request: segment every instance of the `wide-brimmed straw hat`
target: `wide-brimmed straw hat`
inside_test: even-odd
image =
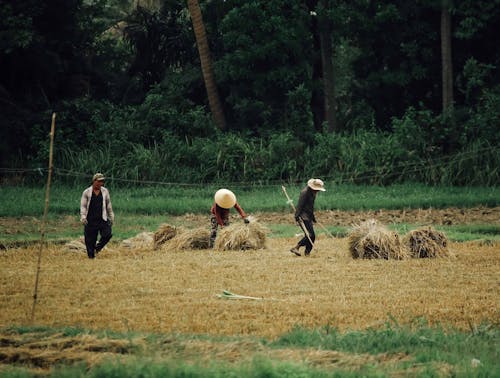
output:
[[[217,205],[220,207],[227,209],[234,207],[236,203],[236,197],[233,192],[227,189],[219,189],[215,194],[214,198]]]
[[[312,189],[318,191],[326,191],[325,187],[324,189],[324,184],[322,180],[320,179],[316,179],[312,178],[308,181],[307,185]]]
[[[93,177],[93,182],[96,181],[103,181],[105,180],[105,176],[101,173],[95,173]]]

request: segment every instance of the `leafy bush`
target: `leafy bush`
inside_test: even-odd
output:
[[[287,93],[288,100],[286,105],[284,125],[283,130],[293,130],[294,134],[308,144],[312,142],[314,138],[314,133],[313,116],[310,107],[311,92],[302,83]]]
[[[110,143],[93,148],[76,150],[65,148],[59,151],[55,166],[68,173],[69,181],[75,175],[70,172],[90,173],[103,170],[108,175],[127,181],[142,181],[198,183],[239,182],[302,181],[310,177],[317,177],[341,183],[372,184],[387,184],[407,182],[420,182],[425,184],[456,185],[498,185],[500,156],[497,148],[486,141],[477,141],[456,153],[448,156],[421,155],[417,152],[407,151],[394,134],[372,131],[362,131],[352,134],[323,134],[316,136],[314,145],[308,146],[289,133],[275,134],[266,139],[254,138],[235,133],[219,134],[214,139],[200,138],[187,139],[165,132],[162,140],[148,145],[128,142],[120,146]]]
[[[102,171],[124,181],[183,182],[190,183],[302,181],[310,177],[321,177],[328,180],[361,184],[391,184],[411,181],[429,184],[458,185],[497,185],[499,160],[497,126],[500,101],[498,91],[488,90],[483,93],[482,100],[470,114],[457,113],[464,119],[462,124],[440,115],[436,116],[429,110],[409,108],[403,116],[392,120],[392,132],[385,132],[374,129],[362,129],[347,133],[307,133],[312,128],[310,115],[303,112],[309,91],[301,85],[289,94],[288,121],[295,124],[286,127],[289,131],[268,131],[265,136],[258,137],[248,132],[221,132],[217,130],[205,108],[191,105],[188,99],[182,98],[166,85],[153,88],[142,105],[119,105],[83,98],[62,102],[56,119],[55,166],[63,172],[68,181],[75,180],[75,175]],[[48,156],[47,127],[37,123],[31,135],[35,152],[31,158],[33,166],[44,166]],[[444,145],[450,135],[458,135],[452,148],[444,154]]]
[[[498,131],[498,126],[500,123],[500,85],[490,90],[485,90],[480,100],[470,113],[470,117],[465,122],[465,127],[468,131],[467,140],[486,140],[493,146],[498,146],[500,142],[500,134]]]
[[[433,148],[429,143],[431,142],[428,137],[429,131],[424,128],[428,127],[434,123],[434,116],[430,110],[417,110],[411,106],[405,113],[401,119],[393,118],[392,121],[392,127],[394,136],[399,143],[401,148],[406,152],[407,158],[414,156],[423,156]]]

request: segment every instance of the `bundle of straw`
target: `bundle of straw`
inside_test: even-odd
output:
[[[210,231],[203,227],[201,227],[196,229],[184,231],[185,230],[178,230],[177,236],[171,239],[169,242],[162,246],[162,250],[171,250],[194,249],[209,249]]]
[[[407,257],[407,251],[403,248],[398,234],[389,230],[375,219],[370,219],[357,225],[354,225],[348,236],[349,249],[353,258],[372,259],[394,259],[401,260]]]
[[[132,249],[151,249],[153,246],[153,232],[142,232],[133,237],[123,240],[121,244],[122,247]]]
[[[447,247],[448,241],[445,234],[436,230],[431,227],[411,231],[403,238],[404,245],[409,249],[411,257],[418,258],[423,258],[446,257],[450,256],[450,252]]]
[[[255,220],[251,220],[249,224],[236,223],[223,228],[219,232],[216,239],[214,248],[218,250],[239,250],[260,249],[265,247],[267,229]]]
[[[153,238],[154,243],[154,248],[155,250],[160,249],[161,245],[162,245],[169,240],[173,238],[177,235],[177,228],[168,224],[161,224],[155,232]]]
[[[86,247],[84,243],[84,239],[82,238],[78,238],[80,239],[76,239],[69,242],[64,245],[64,251],[69,252],[86,252]]]

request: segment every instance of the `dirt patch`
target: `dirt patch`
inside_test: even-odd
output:
[[[391,210],[349,211],[334,210],[320,211],[316,211],[316,217],[323,225],[340,226],[350,227],[350,226],[372,218],[377,220],[384,224],[394,224],[403,223],[421,225],[490,224],[500,224],[500,207],[486,208],[488,207],[478,207],[463,209],[456,208],[438,209],[413,209]],[[269,212],[264,213],[258,212],[250,214],[257,218],[261,223],[280,224],[294,223],[293,216],[290,212],[283,213]],[[207,215],[187,214],[185,215],[172,218],[178,222],[186,222],[197,225],[202,225],[207,223]],[[236,215],[232,214],[236,220]]]
[[[393,224],[404,223],[418,225],[446,225],[469,224],[493,224],[500,225],[500,207],[489,208],[485,207],[462,209],[457,208],[437,209],[413,209],[391,210],[361,211],[344,211],[338,210],[316,211],[316,217],[324,226],[339,226],[348,227],[373,218],[384,224]],[[26,236],[25,240],[38,239],[41,224],[41,220],[36,217],[0,217],[0,235],[15,235],[17,240],[22,240],[22,236]],[[63,230],[68,233],[81,233],[82,227],[75,216],[63,216],[48,220],[46,227],[46,234],[54,234]],[[289,212],[257,212],[250,214],[257,218],[261,224],[294,224],[293,215]],[[189,228],[198,227],[209,227],[209,215],[203,214],[185,214],[181,216],[169,217],[171,223],[185,226]],[[238,216],[233,212],[231,216],[234,221],[238,221]],[[136,232],[145,231],[142,228]],[[19,246],[24,245],[20,241]]]
[[[373,218],[385,224],[397,223],[447,225],[460,224],[500,224],[500,207],[490,208],[484,208],[480,208],[458,209],[459,208],[437,209],[419,209],[387,210],[365,211],[342,211],[338,210],[316,211],[317,220],[326,225],[347,226]],[[294,220],[291,214],[268,213],[256,214],[256,216],[264,222],[275,223],[289,223]]]

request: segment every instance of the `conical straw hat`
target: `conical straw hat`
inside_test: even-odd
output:
[[[227,189],[221,189],[216,192],[214,197],[215,199],[216,204],[221,207],[227,209],[234,207],[236,203],[236,197],[233,192]]]

